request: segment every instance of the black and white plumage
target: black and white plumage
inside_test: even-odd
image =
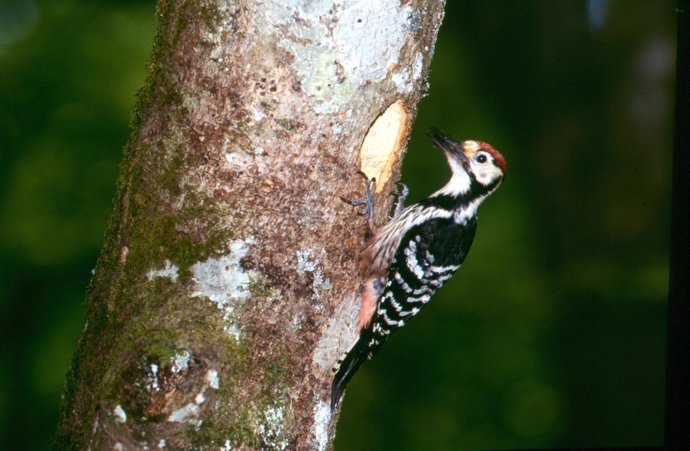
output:
[[[372,236],[361,253],[361,265],[365,276],[363,301],[356,333],[356,341],[334,369],[335,375],[332,386],[332,407],[337,404],[347,383],[362,364],[373,356],[393,331],[403,326],[427,304],[435,293],[457,270],[466,258],[474,238],[477,224],[477,210],[482,201],[497,189],[504,178],[507,168],[505,158],[489,144],[479,141],[455,142],[434,128],[428,133],[435,145],[443,150],[452,172],[451,177],[447,184],[427,198],[402,210],[401,198],[394,217],[379,229],[373,226],[373,217],[375,180],[368,181],[364,199],[350,202],[354,205],[365,205],[364,213],[369,214]]]

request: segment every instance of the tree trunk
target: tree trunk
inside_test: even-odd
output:
[[[378,220],[385,218],[391,188],[424,85],[445,2],[427,0],[329,1],[220,1],[160,0],[156,40],[146,83],[139,96],[105,244],[87,294],[87,321],[66,383],[56,441],[57,448],[121,448],[329,449],[333,440],[337,413],[330,410],[331,367],[352,341],[359,307],[360,281],[357,260],[366,224],[339,196],[356,196],[363,186],[358,169],[379,180]]]

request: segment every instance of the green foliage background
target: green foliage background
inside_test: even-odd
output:
[[[473,251],[459,274],[439,293],[426,312],[393,337],[374,361],[366,365],[349,384],[335,450],[413,450],[475,448],[655,445],[663,441],[665,324],[669,235],[671,144],[675,46],[674,4],[671,0],[449,1],[432,68],[429,96],[422,102],[402,174],[414,202],[440,187],[448,173],[441,155],[431,147],[422,132],[433,124],[461,139],[482,138],[503,151],[510,163],[506,184],[484,205]],[[45,449],[50,447],[63,379],[83,324],[85,288],[101,244],[136,90],[142,86],[153,35],[155,5],[135,1],[0,0],[0,315],[2,338],[0,345],[0,443],[14,444],[14,449]]]

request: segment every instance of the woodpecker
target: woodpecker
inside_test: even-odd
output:
[[[366,180],[364,198],[349,201],[342,199],[354,206],[363,206],[362,214],[368,216],[371,235],[360,255],[360,266],[364,276],[363,299],[356,331],[356,340],[333,370],[335,374],[332,386],[331,407],[335,407],[341,397],[346,385],[361,365],[375,354],[392,332],[403,326],[427,304],[435,293],[459,268],[469,252],[477,228],[477,210],[480,204],[499,187],[507,172],[507,163],[502,154],[485,142],[472,140],[455,142],[437,129],[432,129],[427,133],[434,145],[443,151],[452,172],[450,179],[443,187],[418,203],[404,207],[404,201],[409,190],[402,184],[394,214],[390,221],[378,228],[373,224],[375,179]]]

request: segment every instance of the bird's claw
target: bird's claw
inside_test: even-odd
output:
[[[357,172],[365,178],[365,184],[364,195],[363,197],[351,200],[341,197],[341,200],[355,207],[363,206],[363,208],[357,212],[359,215],[367,216],[370,224],[373,228],[373,223],[375,203],[376,179],[374,178],[369,178],[361,171]]]

